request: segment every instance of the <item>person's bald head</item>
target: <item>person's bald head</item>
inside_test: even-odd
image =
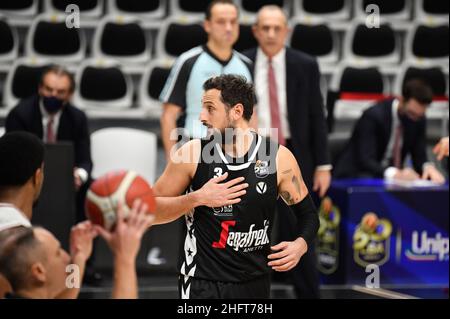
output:
[[[35,262],[41,260],[45,257],[42,244],[35,235],[34,229],[21,226],[19,227],[11,228],[0,232],[0,272],[5,276],[14,292],[20,290],[30,287],[33,281],[30,269]]]
[[[284,12],[282,8],[276,5],[268,5],[261,7],[257,14],[257,19],[255,24],[259,24],[260,20],[266,18],[267,16],[276,17],[284,21],[284,24],[287,25],[288,21],[286,13]]]
[[[53,298],[65,289],[66,272],[66,268],[70,261],[69,255],[62,249],[58,240],[48,231],[43,228],[37,227],[29,228],[21,227],[17,227],[0,232],[0,271],[6,278],[9,282],[14,293],[27,293],[27,297],[33,297],[32,293],[38,289],[44,290],[46,298]]]
[[[262,7],[258,12],[256,22],[253,27],[253,33],[258,42],[260,47],[268,57],[272,57],[278,53],[284,48],[289,31],[287,16],[281,8],[275,5],[268,5]]]

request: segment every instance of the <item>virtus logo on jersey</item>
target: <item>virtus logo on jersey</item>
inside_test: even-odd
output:
[[[412,234],[411,249],[407,249],[405,253],[406,257],[410,260],[417,261],[448,261],[449,255],[449,237],[443,237],[440,232],[436,233],[434,237],[429,237],[427,231],[422,231],[419,237],[419,232],[415,230]]]
[[[264,220],[264,227],[260,229],[255,229],[256,224],[252,224],[247,232],[238,232],[230,231],[230,227],[234,227],[236,225],[236,221],[225,221],[221,223],[222,230],[220,234],[220,239],[212,244],[212,248],[224,249],[228,246],[233,248],[236,251],[242,249],[243,252],[249,252],[261,249],[263,248],[263,246],[270,243],[268,232],[269,226],[270,224],[268,220]]]

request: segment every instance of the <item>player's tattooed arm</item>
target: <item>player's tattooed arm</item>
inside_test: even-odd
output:
[[[286,148],[281,145],[277,155],[278,186],[279,194],[288,205],[290,206],[300,202],[307,194],[308,192],[303,180],[300,169],[295,158],[291,152]]]
[[[294,173],[292,169],[290,169],[282,173],[286,175],[292,176],[291,180],[292,186],[293,184],[295,191],[293,196],[290,191],[282,190],[280,191],[280,195],[283,199],[288,205],[292,205],[296,203],[295,195],[300,195],[301,197],[302,192],[299,179]]]
[[[300,176],[296,176],[295,173],[292,178],[292,184],[294,185],[295,189],[300,196],[301,196],[302,193],[301,184],[300,182],[304,182],[301,179],[301,174]]]
[[[307,252],[309,244],[313,241],[316,235],[319,223],[317,213],[314,206],[302,177],[300,169],[294,156],[289,150],[282,146],[280,146],[277,156],[277,173],[279,194],[290,207],[297,218],[297,223],[296,228],[298,232],[297,238],[293,241],[283,241],[271,247],[272,252],[268,257],[269,260],[268,265],[274,270],[280,272],[289,271],[297,265],[301,257]]]
[[[288,205],[292,205],[296,203],[295,202],[293,198],[291,196],[289,192],[285,191],[281,191],[280,194],[280,195],[283,199]]]

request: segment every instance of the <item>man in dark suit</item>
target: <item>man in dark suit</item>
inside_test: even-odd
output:
[[[36,135],[47,143],[55,143],[59,141],[73,142],[74,152],[74,178],[76,192],[77,222],[85,220],[84,207],[84,202],[89,183],[92,166],[90,147],[90,138],[87,118],[84,112],[73,106],[70,101],[75,89],[75,83],[72,75],[61,66],[51,66],[43,72],[38,90],[38,94],[22,101],[10,111],[6,119],[5,126],[6,132],[17,131],[27,131]],[[90,280],[90,269],[85,277]]]
[[[334,174],[335,178],[356,177],[377,177],[381,178],[406,180],[429,179],[438,183],[443,183],[445,179],[432,163],[427,162],[426,145],[426,110],[432,100],[433,95],[430,87],[420,80],[409,80],[402,89],[402,97],[395,99],[390,99],[382,101],[366,110],[356,124],[349,142],[343,152],[339,157],[335,166]],[[404,162],[407,155],[411,156],[413,168],[404,168]]]
[[[75,186],[78,189],[87,181],[92,168],[92,164],[90,152],[90,139],[87,118],[84,112],[70,104],[70,100],[74,91],[75,87],[74,81],[72,75],[59,66],[52,66],[43,72],[38,92],[39,94],[24,100],[20,101],[18,105],[11,110],[7,117],[5,124],[6,132],[15,131],[27,131],[36,135],[47,143],[54,143],[60,141],[67,141],[73,143],[75,157],[74,162],[76,167],[74,169]]]
[[[289,31],[286,15],[278,6],[265,6],[259,11],[257,21],[253,28],[253,32],[259,44],[258,48],[243,53],[255,62],[255,87],[258,99],[256,110],[259,130],[275,128],[278,133],[278,142],[289,148],[296,158],[302,171],[305,183],[309,189],[317,192],[320,197],[324,196],[330,184],[331,178],[331,168],[328,150],[326,121],[324,114],[324,106],[320,88],[320,74],[318,64],[313,57],[285,46],[286,41]],[[319,298],[319,278],[316,265],[317,258],[312,244],[296,268],[289,273],[299,298]],[[280,201],[278,208],[281,212],[279,219],[280,240],[291,240],[295,233],[292,218],[284,203]]]

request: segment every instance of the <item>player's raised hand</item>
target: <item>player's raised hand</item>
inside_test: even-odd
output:
[[[213,178],[206,183],[199,191],[199,197],[201,200],[201,205],[211,207],[220,207],[239,203],[242,199],[240,197],[246,194],[246,190],[245,189],[249,186],[248,183],[243,183],[245,179],[244,177],[239,177],[225,183],[224,182],[228,176],[227,172],[222,175],[218,177]]]
[[[117,219],[114,231],[110,232],[101,227],[96,224],[95,228],[108,244],[116,257],[130,261],[134,261],[139,250],[142,238],[147,229],[151,226],[155,216],[148,214],[148,205],[138,199],[134,201],[131,211],[125,219],[124,215],[125,214],[123,202],[118,204]]]
[[[72,227],[70,237],[70,251],[72,259],[76,262],[86,262],[91,255],[92,254],[93,240],[97,235],[98,233],[94,228],[90,221],[84,221]]]

